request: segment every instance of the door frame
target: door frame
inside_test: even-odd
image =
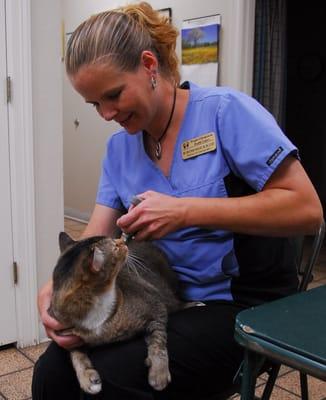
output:
[[[5,23],[6,19],[5,12],[5,0],[0,0],[0,68],[1,72],[0,91],[0,119],[1,123],[0,154],[1,207],[0,212],[0,219],[1,223],[0,234],[1,247],[0,294],[1,302],[0,311],[1,309],[0,322],[1,326],[0,331],[0,345],[2,346],[14,341],[17,337],[15,287],[12,268],[13,264],[13,249],[12,226],[11,199],[11,191],[10,172],[9,137],[8,108],[7,104],[6,87],[7,66],[6,49],[7,45],[6,40],[6,28]]]
[[[38,315],[36,303],[37,285],[36,238],[35,209],[34,153],[33,145],[32,72],[31,41],[31,0],[5,0],[6,13],[7,51],[7,72],[12,80],[12,100],[8,105],[9,124],[10,164],[13,232],[13,255],[18,267],[18,282],[16,286],[17,342],[18,347],[25,347],[39,342]]]

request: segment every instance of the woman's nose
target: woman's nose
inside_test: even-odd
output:
[[[106,106],[102,106],[100,109],[100,114],[106,121],[110,121],[114,119],[118,112],[117,110],[111,107]]]

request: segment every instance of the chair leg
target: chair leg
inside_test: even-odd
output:
[[[301,392],[301,396],[302,400],[308,400],[309,398],[308,388],[307,375],[305,374],[306,373],[300,372],[300,380]]]
[[[251,400],[255,399],[255,389],[258,372],[261,364],[261,358],[258,354],[251,352],[246,349],[245,354],[243,368],[243,373],[241,387],[241,400]]]
[[[263,394],[261,398],[261,400],[269,400],[275,384],[281,365],[274,365],[269,373],[269,377],[266,383]]]

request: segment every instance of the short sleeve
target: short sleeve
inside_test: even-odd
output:
[[[110,147],[111,140],[109,139],[107,144],[106,153],[102,163],[102,170],[98,186],[98,189],[96,199],[96,203],[99,204],[116,209],[123,210],[124,207],[114,185],[114,179],[111,178],[111,173],[115,174],[114,167],[114,153],[110,151]]]
[[[273,116],[254,99],[240,92],[232,91],[225,95],[221,101],[217,113],[217,118],[218,134],[224,154],[230,168],[234,174],[243,179],[252,187],[257,191],[261,191],[265,184],[269,178],[285,157],[291,154],[298,158],[297,149],[284,134],[277,124]]]

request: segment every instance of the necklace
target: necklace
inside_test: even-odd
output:
[[[161,159],[162,151],[161,141],[167,132],[168,129],[171,123],[173,115],[175,110],[176,96],[176,87],[174,87],[173,103],[168,121],[165,128],[163,132],[157,140],[152,137],[151,138],[153,141],[154,139],[156,143],[155,146],[155,157],[159,160]]]

